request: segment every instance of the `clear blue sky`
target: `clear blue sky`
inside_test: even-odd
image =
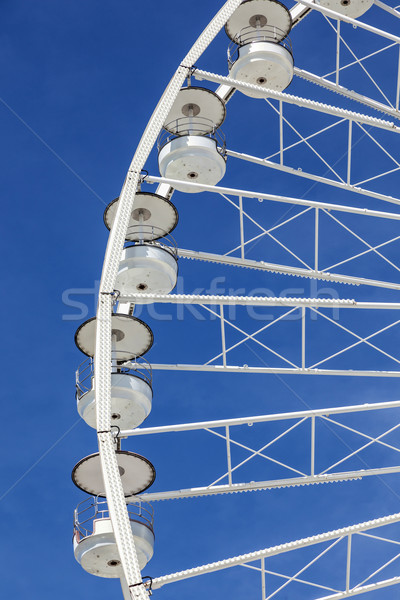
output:
[[[108,234],[101,219],[105,206],[118,195],[130,161],[148,118],[182,57],[219,6],[214,2],[155,2],[72,0],[30,2],[3,0],[0,11],[0,96],[2,221],[1,236],[3,263],[3,369],[2,394],[3,418],[0,505],[3,526],[0,556],[1,587],[5,598],[75,599],[119,597],[118,582],[91,577],[75,561],[71,545],[73,509],[85,496],[71,484],[70,471],[78,460],[97,449],[95,432],[78,420],[74,395],[75,369],[84,358],[74,346],[74,332],[82,320],[77,309],[62,303],[66,293],[88,306],[87,318],[95,313],[95,290],[99,279]],[[145,574],[156,576],[398,511],[400,488],[397,477],[385,477],[386,484],[374,478],[358,482],[155,504],[156,549]],[[224,375],[154,372],[154,406],[146,425],[164,424],[397,399],[397,379]],[[204,436],[130,440],[122,446],[146,455],[158,469],[153,491],[209,483],[215,470],[209,468],[220,445]],[[237,214],[222,198],[176,193],[173,198],[181,217],[175,236],[180,247],[225,253],[240,241]],[[204,362],[219,352],[218,322],[196,320],[187,312],[182,320],[156,320],[143,311],[142,317],[153,329],[156,344],[146,358],[153,362]],[[399,208],[230,159],[223,185],[395,211]],[[322,289],[306,280],[247,271],[227,270],[180,260],[180,278],[184,291],[209,290],[215,277],[226,277],[220,287],[249,293],[257,287],[276,295],[314,295]],[[277,149],[278,124],[271,108],[237,93],[228,106],[228,117],[223,127],[230,148],[264,157]],[[292,33],[296,65],[321,74],[334,68],[335,40],[319,15],[314,15]],[[236,599],[250,596],[254,585],[246,570],[240,570],[169,586],[153,594],[162,600],[204,597],[204,592]],[[308,260],[312,255],[312,223],[305,218],[282,232],[281,239]],[[326,265],[362,248],[326,223]],[[354,170],[361,180],[387,162],[356,132],[360,152],[354,159]],[[342,170],[346,168],[345,130],[334,132],[314,145]],[[298,322],[288,323],[261,340],[276,343],[289,357],[297,351]],[[227,38],[223,31],[198,65],[225,75]],[[359,223],[349,218],[346,222],[375,244],[396,234],[396,227],[370,221]],[[342,322],[367,335],[390,320],[390,315],[345,314]],[[329,285],[339,297],[395,301],[396,294],[382,290]],[[392,94],[395,54],[387,53],[370,62],[384,90]],[[359,275],[398,281],[398,273],[368,256],[354,265]],[[252,203],[245,206],[265,227],[282,220],[289,207]],[[318,321],[312,336],[316,357],[328,338],[337,349],[351,341]],[[320,115],[288,109],[288,114],[304,135],[331,121]],[[277,247],[264,241],[251,248],[249,258],[297,264]],[[364,349],[350,356],[352,368],[367,367],[395,368],[394,363]],[[351,103],[296,80],[288,91],[347,107]],[[292,162],[323,174],[327,169],[301,148],[290,155]],[[365,76],[350,69],[343,83],[379,98]],[[361,55],[378,48],[376,40],[352,29],[355,51]],[[394,413],[365,421],[366,431],[377,434],[397,418]],[[372,9],[364,20],[396,32],[395,26],[379,9]],[[232,363],[259,364],[249,345],[232,355]],[[370,186],[398,196],[397,173]],[[380,340],[386,351],[399,354],[397,329]],[[238,311],[238,324],[252,331],[263,324]],[[398,141],[381,131],[376,138],[398,156]],[[396,262],[399,242],[387,248],[384,255]],[[327,457],[345,450],[334,443],[326,448]],[[371,466],[379,465],[380,454],[371,454],[364,457]],[[154,152],[147,165],[151,173],[158,174]],[[345,442],[356,449],[357,439],[344,436]],[[158,312],[168,316],[175,312],[163,305]],[[382,592],[378,598],[395,598],[394,591]],[[254,444],[264,440],[254,432]],[[288,142],[298,139],[288,133]]]

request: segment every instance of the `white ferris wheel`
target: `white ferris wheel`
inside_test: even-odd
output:
[[[73,482],[87,494],[75,510],[74,554],[85,571],[100,577],[120,579],[125,599],[210,594],[240,598],[340,599],[349,597],[396,598],[400,582],[399,442],[399,319],[400,123],[400,11],[392,0],[325,0],[296,3],[273,0],[227,0],[177,67],[148,123],[125,178],[120,195],[107,206],[103,220],[110,233],[103,266],[97,314],[79,327],[74,340],[86,357],[76,372],[78,413],[97,432],[99,451],[81,460],[72,471]],[[159,412],[151,427],[144,419]]]

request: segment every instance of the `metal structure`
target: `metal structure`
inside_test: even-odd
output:
[[[107,516],[85,533],[78,508],[75,520],[75,555],[87,571],[120,578],[125,598],[147,598],[151,588],[140,572],[153,553],[153,521],[133,525],[125,496],[140,494],[136,502],[212,496],[326,483],[383,478],[399,472],[398,415],[400,400],[355,403],[351,395],[336,406],[171,425],[137,428],[151,411],[151,376],[144,376],[137,358],[149,350],[154,337],[148,325],[136,316],[138,306],[164,304],[188,309],[183,336],[174,330],[182,354],[165,348],[165,363],[151,363],[152,371],[260,374],[267,376],[297,375],[398,378],[400,358],[396,352],[400,305],[394,295],[400,288],[396,258],[400,199],[393,190],[400,170],[399,142],[400,124],[400,37],[395,33],[400,14],[395,6],[364,0],[308,1],[286,7],[274,0],[227,0],[178,67],[148,123],[128,171],[119,199],[108,206],[104,218],[110,234],[104,261],[96,318],[85,322],[76,333],[77,346],[94,361],[82,367],[90,372],[77,377],[78,410],[87,423],[97,429],[99,453],[81,460],[72,472],[75,483],[90,494],[107,497]],[[286,597],[287,586],[301,584],[310,594],[295,597],[342,599],[400,584],[398,568],[399,514],[384,516],[376,505],[376,519],[154,578],[152,588],[240,565],[256,576],[262,600]],[[195,486],[183,479],[175,489],[142,492],[154,481],[154,466],[138,454],[120,450],[120,439],[167,434],[188,434],[217,438],[223,444],[220,463],[226,466],[216,474],[217,457],[206,477]],[[300,277],[312,282],[328,282],[327,298],[296,291],[294,296],[264,293],[172,292],[177,282],[177,261],[194,266],[205,263],[230,271],[234,265],[249,273]],[[207,212],[208,243],[215,234],[219,244],[187,249],[164,244],[177,222],[177,212],[170,200],[174,191],[198,195],[204,206],[225,205],[231,229]],[[251,144],[261,127],[244,127],[244,147],[230,149],[218,135],[220,125],[234,110],[236,91],[241,99],[269,113],[265,155],[252,155]],[[207,70],[197,62],[223,28],[238,48],[229,56],[229,76]],[[215,341],[209,354],[189,360],[192,337],[187,332],[206,314],[211,318],[206,328]],[[97,534],[107,536],[103,565],[84,563],[83,542],[94,549]],[[341,567],[335,555],[334,583],[322,567],[319,577],[306,578],[303,573],[342,550]],[[300,38],[308,22],[328,39],[325,62],[316,60],[319,40]],[[298,182],[298,197],[273,193],[274,173]],[[239,188],[221,182],[228,161],[239,166],[248,174]],[[142,173],[147,160],[155,157],[157,140],[160,175]],[[130,400],[117,389],[120,377],[131,377]],[[343,431],[362,441],[343,452]],[[372,566],[377,541],[391,548]],[[369,12],[382,15],[382,27],[377,27]],[[375,452],[375,463],[362,457],[367,449]],[[312,72],[319,65],[334,64],[334,69]],[[325,191],[316,198],[310,193],[315,185]],[[357,68],[366,81],[347,75]],[[383,86],[378,78],[381,71],[391,86]],[[371,558],[364,566],[367,541]],[[365,414],[376,427],[365,427]],[[96,517],[98,500],[90,501]],[[301,185],[308,180],[312,187],[302,191]],[[241,130],[237,115],[232,129]],[[335,161],[332,147],[343,156]],[[361,539],[364,551],[358,559]]]

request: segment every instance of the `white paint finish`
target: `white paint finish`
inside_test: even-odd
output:
[[[361,523],[294,541],[222,560],[175,573],[159,577],[153,579],[153,585],[154,589],[161,587],[165,584],[196,576],[229,568],[271,556],[276,556],[291,551],[325,542],[357,533],[399,522],[400,520],[400,512],[395,514]],[[400,578],[397,579],[399,583]]]
[[[98,519],[93,522],[94,528],[93,534],[78,541],[76,532],[74,536],[74,554],[76,559],[81,565],[84,570],[93,575],[106,578],[120,578],[123,574],[120,559],[120,555],[115,541],[115,537],[112,526],[111,519],[107,518]],[[142,570],[153,556],[154,550],[154,533],[147,527],[143,524],[136,521],[130,520],[130,524],[138,557],[139,566]]]
[[[125,247],[122,253],[121,260],[115,286],[122,296],[133,294],[137,295],[136,302],[148,303],[152,301],[141,296],[142,291],[147,294],[167,294],[172,291],[176,284],[178,270],[177,261],[169,249],[161,245],[141,244]]]
[[[112,333],[115,334],[115,349],[119,360],[128,359],[145,354],[150,348],[153,342],[153,336],[149,327],[139,319],[128,315],[116,314],[111,315],[112,329]],[[92,318],[81,325],[78,329],[75,335],[75,340],[78,347],[82,352],[88,356],[94,357],[96,341],[96,318]]]
[[[345,406],[333,407],[303,411],[294,411],[294,412],[252,416],[238,418],[172,425],[161,426],[148,428],[139,428],[134,431],[122,431],[122,436],[130,435],[134,436],[195,430],[200,430],[212,428],[237,426],[250,424],[284,420],[309,418],[321,416],[326,416],[334,414],[345,414],[349,413],[391,409],[392,408],[400,408],[400,400],[395,401],[372,404],[365,404]]]
[[[140,425],[150,413],[152,405],[152,389],[149,383],[138,377],[127,373],[114,373],[111,377],[111,415],[112,423],[122,429],[132,429]],[[94,387],[82,395],[77,401],[77,407],[80,415],[90,427],[96,428],[96,404]]]
[[[365,123],[383,129],[395,132],[400,134],[400,128],[396,123],[335,106],[315,101],[314,100],[272,90],[267,90],[258,85],[255,85],[236,80],[230,77],[226,77],[199,69],[194,72],[194,77],[199,80],[205,80],[220,84],[228,84],[242,91],[246,90],[255,92],[261,94],[265,97],[274,98],[284,102],[338,117],[350,119],[361,123]]]
[[[263,16],[266,20],[265,25],[272,28],[277,28],[277,40],[281,39],[287,35],[291,29],[292,21],[290,11],[282,4],[273,0],[248,0],[240,5],[226,23],[225,30],[230,39],[234,41],[243,29],[252,26],[254,16]],[[251,27],[256,32],[256,27]]]
[[[370,9],[373,4],[374,4],[374,0],[319,0],[320,6],[325,7],[340,14],[351,18],[356,19],[361,16]]]
[[[245,45],[238,49],[238,58],[233,64],[230,69],[230,75],[233,79],[247,83],[282,92],[291,83],[293,76],[293,58],[290,52],[284,47],[280,45],[265,41],[261,41]],[[265,98],[265,92],[259,92],[252,89],[242,88],[239,91],[253,98]]]
[[[181,129],[179,122],[184,121],[190,130],[191,122],[195,123],[197,128],[203,122],[202,131],[205,133],[209,133],[222,124],[226,115],[225,104],[221,98],[215,93],[208,89],[192,86],[181,89],[165,121],[164,128],[171,133],[178,133]],[[193,105],[194,117],[188,117],[189,105]],[[204,118],[207,121],[199,121]]]
[[[135,453],[124,451],[117,451],[116,454],[118,469],[125,497],[140,493],[153,484],[155,477],[155,471],[153,465],[145,458]],[[105,486],[101,467],[99,454],[95,453],[86,457],[77,463],[74,468],[72,474],[72,478],[77,487],[94,496],[105,496]]]
[[[390,106],[386,105],[381,102],[358,93],[343,86],[333,82],[325,78],[294,66],[294,75],[323,87],[330,91],[337,93],[350,99],[354,100],[388,115],[396,118],[400,118],[400,114],[397,106],[397,109]]]
[[[374,280],[361,277],[343,275],[321,271],[315,271],[310,269],[300,268],[254,260],[228,256],[224,255],[218,255],[197,251],[182,249],[178,249],[178,255],[183,258],[239,267],[297,276],[327,281],[332,281],[340,283],[358,285],[366,285],[391,289],[400,290],[400,284],[391,282]]]
[[[173,139],[162,147],[159,153],[158,162],[161,175],[167,178],[173,178],[177,182],[174,186],[177,190],[189,193],[194,193],[202,190],[192,188],[185,184],[194,181],[199,184],[216,185],[221,180],[225,173],[226,167],[226,163],[223,157],[218,150],[216,142],[214,139],[197,135],[179,137]]]
[[[380,370],[382,371],[372,370],[332,369],[309,368],[293,367],[294,368],[284,367],[279,368],[267,367],[254,367],[247,365],[229,365],[225,366],[221,365],[201,364],[156,364],[152,363],[152,370],[184,371],[226,373],[249,373],[260,374],[265,373],[287,375],[316,375],[366,377],[385,377],[396,378],[400,377],[400,371]]]
[[[359,21],[346,15],[327,8],[327,7],[322,6],[322,2],[320,3],[315,2],[308,0],[302,0],[299,4],[322,13],[323,14],[336,20],[341,20],[348,23],[377,35],[386,39],[388,39],[397,43],[400,43],[400,37],[383,30],[379,29],[361,21]]]
[[[139,237],[138,232],[140,213],[144,209],[145,218],[142,223],[146,226],[141,234],[143,241],[158,239],[161,236],[172,232],[178,221],[178,213],[174,205],[164,196],[145,192],[141,192],[135,195],[135,209],[132,211],[128,226],[126,237],[126,241],[137,241]],[[112,227],[118,207],[118,197],[106,207],[104,214],[104,221],[109,231]],[[164,184],[163,188],[170,188]],[[149,228],[154,228],[153,232]],[[164,190],[168,193],[168,189]]]

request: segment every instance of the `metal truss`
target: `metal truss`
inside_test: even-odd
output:
[[[400,213],[392,213],[384,211],[356,207],[349,205],[342,205],[338,203],[328,203],[320,201],[315,201],[302,198],[290,197],[267,193],[255,190],[245,190],[220,186],[213,186],[191,182],[185,182],[185,186],[192,188],[194,190],[212,192],[217,193],[244,197],[261,201],[265,199],[270,201],[309,207],[325,209],[329,211],[335,211],[354,214],[364,216],[369,216],[393,220],[400,220]],[[150,175],[146,175],[145,181],[149,183],[157,183],[161,185],[165,184],[168,188],[180,182],[173,179]],[[400,199],[396,199],[400,204]]]
[[[331,81],[327,78],[330,74],[322,76],[312,73],[306,70],[295,67],[294,72],[295,76],[322,87],[328,90],[360,103],[364,105],[396,118],[400,118],[400,113],[398,107],[398,100],[396,95],[396,107],[388,106],[374,99],[365,96],[347,88],[339,83]],[[334,73],[339,73],[346,68],[353,65],[349,64],[338,68]],[[391,48],[397,44],[393,43],[378,51],[382,52]],[[360,62],[372,56],[372,54],[357,60]]]
[[[222,255],[183,249],[178,249],[179,256],[183,258],[208,262],[229,266],[233,266],[264,271],[314,279],[324,281],[354,285],[366,285],[396,290],[400,290],[400,284],[359,277],[328,273],[304,269],[260,261]]]
[[[200,80],[206,80],[217,83],[224,89],[224,97],[229,98],[233,90],[253,89],[264,93],[269,106],[276,112],[279,120],[279,149],[269,157],[258,157],[228,149],[228,156],[235,157],[345,190],[351,191],[398,204],[399,200],[378,193],[365,187],[365,184],[399,171],[400,167],[399,159],[389,153],[376,136],[366,129],[366,125],[395,132],[400,130],[395,122],[386,121],[367,115],[282,92],[267,90],[196,68],[194,77]],[[400,118],[399,106],[400,100],[400,37],[378,29],[356,20],[345,17],[311,2],[306,2],[305,6],[321,12],[336,37],[336,65],[334,71],[322,75],[318,75],[297,67],[295,69],[296,76],[372,108],[396,119]],[[357,145],[354,141],[357,132],[373,141],[377,152],[384,152],[392,167],[358,180],[352,174],[352,159]],[[347,154],[347,168],[344,174],[339,173],[332,164],[321,155],[312,144],[311,140],[338,126],[347,128],[343,136],[343,154]],[[395,98],[392,102],[379,85],[365,65],[367,60],[393,48],[398,50],[397,64],[394,75],[395,85]],[[285,104],[306,108],[329,115],[334,118],[331,124],[318,129],[311,134],[305,135],[288,118],[283,109]],[[361,57],[356,54],[341,32],[341,20],[382,37],[386,45]],[[374,91],[380,96],[379,100],[346,88],[340,81],[340,74],[352,67],[358,67],[368,79]],[[288,163],[286,159],[287,151],[293,149],[300,143],[313,153],[318,166],[324,166],[331,177],[315,172],[311,172],[299,162],[295,165]],[[284,131],[286,126],[299,137],[298,142],[287,147],[284,143]],[[341,46],[353,57],[350,62],[341,65]],[[336,26],[328,19],[327,15],[335,20]],[[271,99],[277,100],[279,104],[275,107]],[[270,160],[276,156],[278,160]]]
[[[375,27],[356,19],[347,16],[322,6],[318,3],[307,0],[302,0],[299,4],[303,5],[313,10],[315,10],[337,21],[342,21],[350,24],[381,37],[395,42],[400,44],[400,37]]]
[[[114,299],[114,287],[129,220],[133,208],[141,172],[162,128],[168,114],[183,83],[190,73],[192,65],[197,61],[239,5],[241,0],[227,0],[194,43],[173,75],[149,121],[133,157],[120,194],[118,207],[105,254],[99,292],[99,299],[96,316],[95,376],[94,374],[98,445],[105,490],[114,533],[123,571],[122,587],[125,597],[134,600],[146,600],[149,596],[143,584],[116,456],[113,434],[111,430],[111,375],[110,371],[111,353],[111,318]]]
[[[199,69],[195,69],[193,76],[200,81],[205,80],[219,84],[223,84],[240,89],[244,89],[253,90],[259,93],[263,93],[266,97],[279,100],[286,103],[313,110],[333,116],[355,121],[376,127],[380,129],[387,130],[399,133],[400,129],[399,125],[396,123],[368,115],[313,100],[308,98],[304,98],[283,92],[268,90],[260,86],[242,82],[238,80]]]
[[[365,66],[364,61],[385,51],[394,47],[397,49],[398,57],[400,58],[399,52],[400,46],[394,42],[374,52],[368,54],[361,58],[357,57],[355,53],[341,34],[341,22],[337,21],[336,27],[326,16],[325,19],[333,30],[336,36],[336,67],[334,71],[325,75],[325,78],[335,74],[335,82],[338,86],[340,74],[343,70],[356,65],[361,68],[364,73],[368,78],[375,89],[386,103],[386,108],[385,112],[389,111],[395,116],[399,117],[400,115],[398,111],[399,107],[399,91],[400,87],[399,72],[399,60],[396,66],[397,68],[394,74],[397,79],[395,90],[396,98],[394,106]],[[352,56],[352,61],[344,65],[340,66],[340,51],[342,44]],[[368,101],[371,99],[365,99]]]
[[[239,566],[250,569],[260,582],[261,600],[269,600],[273,598],[288,598],[287,593],[294,587],[287,588],[292,584],[300,584],[315,592],[316,588],[325,593],[316,600],[338,600],[400,584],[400,576],[394,576],[384,579],[380,579],[400,557],[400,544],[398,540],[396,524],[400,522],[400,513],[387,516],[283,544],[174,573],[154,578],[152,588],[157,589],[167,584]],[[334,548],[342,554],[343,560],[335,565],[336,580],[339,584],[333,588],[320,581],[305,579],[307,570],[317,563],[321,563],[327,555],[331,555]],[[385,559],[377,560],[378,566],[372,570],[363,564],[363,557],[367,547],[371,554],[378,548],[380,557],[383,543],[386,551]],[[294,566],[291,570],[293,574],[287,574],[288,568],[284,560],[288,553]],[[315,546],[315,556],[310,560],[310,551],[304,550]]]
[[[398,278],[400,267],[385,256],[384,249],[400,239],[397,235],[374,245],[370,243],[345,223],[342,216],[335,216],[335,212],[352,214],[365,217],[373,217],[390,221],[399,221],[400,214],[341,205],[306,200],[221,187],[203,186],[196,184],[186,184],[190,186],[218,194],[237,211],[240,242],[223,255],[183,249],[179,249],[179,256],[184,258],[210,262],[228,266],[234,266],[340,283],[372,286],[400,290],[400,283],[375,280],[355,274],[347,274],[330,272],[334,268],[354,265],[355,260],[370,254],[378,258],[384,264],[389,265]],[[347,232],[364,247],[363,251],[358,251],[332,265],[324,265],[324,249],[330,245],[331,236],[321,236],[322,217],[337,224],[336,241],[340,233]],[[313,265],[308,264],[309,258],[300,256],[291,248],[283,243],[277,236],[285,226],[307,214],[311,230],[310,235],[314,236],[314,253],[312,257]],[[244,198],[248,201],[270,201],[304,207],[304,209],[269,228],[260,223],[250,213],[252,204],[248,204],[249,210],[244,209]],[[246,254],[254,242],[263,238],[268,238],[284,250],[289,260],[297,264],[280,264],[246,258]],[[245,222],[255,226],[260,232],[246,239]],[[151,183],[160,183],[173,184],[174,180],[150,176],[145,180]],[[228,196],[237,197],[236,202]]]
[[[377,6],[385,11],[389,12],[389,13],[398,18],[400,18],[400,12],[394,8],[393,8],[389,6],[385,3],[380,1],[381,0],[375,0],[374,3]]]
[[[323,75],[317,75],[295,67],[295,75],[301,78],[321,86],[328,90],[339,94],[389,115],[400,118],[399,106],[400,92],[400,49],[399,40],[391,36],[387,37],[384,32],[380,32],[384,41],[384,46],[361,57],[356,55],[348,40],[343,37],[341,26],[342,16],[338,15],[333,22],[324,13],[323,17],[333,31],[336,38],[335,70]],[[393,66],[394,94],[394,98],[391,102],[365,64],[371,58],[392,49],[397,51],[397,63],[390,57],[390,62]],[[340,83],[340,78],[344,71],[352,67],[360,68],[370,82],[372,89],[379,97],[380,101],[348,89]],[[390,13],[394,16],[399,17],[400,13],[381,2],[375,2],[376,5]],[[352,58],[350,62],[341,65],[341,51],[343,47]],[[363,27],[363,24],[358,21],[357,27]],[[387,38],[392,43],[386,44]]]
[[[121,297],[121,301],[130,302],[148,300],[174,304],[199,305],[216,320],[220,322],[219,332],[221,343],[221,350],[204,364],[153,364],[151,368],[162,370],[180,370],[193,371],[273,373],[288,374],[369,376],[400,377],[400,360],[372,341],[375,337],[400,325],[399,315],[393,320],[367,334],[359,334],[348,326],[344,326],[337,316],[336,320],[323,312],[323,309],[331,309],[392,310],[398,311],[400,307],[399,303],[387,303],[359,302],[343,299],[319,299],[275,298],[234,296],[169,295],[143,294],[141,297],[137,295],[128,295]],[[353,338],[353,343],[344,345],[341,349],[322,357],[308,359],[307,352],[309,345],[307,334],[307,313],[310,319],[320,323],[327,322]],[[267,344],[259,339],[260,334],[292,315],[298,310],[300,314],[301,327],[299,340],[292,343],[292,348],[298,346],[298,362],[283,355],[279,347],[274,348],[272,343]],[[320,368],[331,360],[362,346],[367,346],[396,365],[397,370],[367,369],[363,370],[328,368]],[[262,319],[263,324],[250,334],[243,327],[236,324],[235,314],[232,318],[224,312],[224,306],[257,306],[282,307],[288,309],[277,316]],[[262,355],[253,350],[255,356],[262,362],[264,366],[238,365],[228,364],[228,356],[231,351],[250,342],[256,344],[258,351],[264,351]],[[227,346],[227,331],[229,327],[242,336],[240,340]],[[281,365],[270,367],[267,362],[271,356],[279,359]],[[296,340],[296,331],[294,330],[292,339]],[[371,319],[366,321],[370,325]]]
[[[357,57],[355,53],[351,48],[348,41],[344,39],[341,30],[341,19],[344,15],[337,15],[336,26],[324,15],[323,16],[335,32],[336,44],[335,71],[319,75],[294,66],[294,76],[305,80],[345,97],[393,117],[400,118],[399,106],[400,94],[400,46],[397,40],[390,37],[391,43],[361,57]],[[395,84],[395,99],[392,103],[386,96],[365,65],[370,58],[397,47],[399,57],[397,63],[397,68],[394,74]],[[354,67],[360,67],[371,82],[374,89],[382,96],[381,101],[364,95],[346,87],[340,83],[340,76],[348,69]],[[291,10],[292,18],[294,27],[311,12],[311,8],[297,3]],[[221,96],[227,102],[234,92],[236,88],[225,84],[221,86]],[[341,46],[344,46],[353,57],[351,63],[341,64]],[[376,0],[375,5],[398,18],[400,13],[382,2]],[[379,29],[372,32],[378,34]],[[358,28],[361,22],[357,21]],[[384,40],[388,39],[383,35]],[[384,34],[387,32],[379,32]]]
[[[400,401],[380,403],[359,405],[246,417],[241,418],[163,426],[121,431],[121,437],[137,436],[194,431],[204,431],[223,440],[220,450],[220,456],[215,454],[210,470],[214,469],[216,464],[224,464],[223,472],[209,484],[194,488],[182,488],[175,490],[142,494],[141,499],[149,501],[177,499],[243,492],[361,479],[365,477],[386,475],[400,472],[400,465],[372,468],[363,460],[362,451],[378,446],[389,450],[392,457],[386,457],[388,461],[398,460],[399,447],[386,442],[384,438],[400,428],[400,423],[391,426],[378,435],[371,435],[362,431],[361,426],[355,427],[353,418],[350,426],[346,424],[345,415],[373,412],[378,416],[378,411],[400,408]],[[243,470],[258,458],[262,458],[265,466],[258,465],[258,471],[267,475],[272,465],[279,471],[279,476],[270,480],[243,481]],[[250,445],[254,442],[254,430],[242,427],[271,423],[275,425],[281,421],[284,427],[262,430],[262,436],[265,440],[261,447],[256,449]],[[347,431],[360,437],[360,446],[354,450],[342,439],[340,434]],[[346,466],[355,458],[361,462],[363,469],[337,470]],[[334,436],[334,442],[330,441],[327,456],[326,426]],[[235,459],[235,451],[238,447],[249,455]],[[235,439],[231,429],[240,427],[240,441]],[[303,453],[308,457],[299,469],[298,455]],[[276,456],[273,446],[280,441],[279,460]],[[344,447],[344,454],[338,451],[334,446]],[[280,452],[284,457],[291,456],[291,463],[286,459],[280,458]],[[296,443],[293,445],[293,433],[296,433]],[[323,464],[322,469],[316,466]]]
[[[278,150],[269,157],[258,157],[228,149],[226,155],[236,158],[295,175],[334,187],[393,203],[399,204],[400,200],[364,187],[365,183],[384,177],[400,170],[400,163],[398,159],[390,154],[373,134],[364,128],[368,125],[395,133],[400,133],[400,127],[392,121],[387,121],[366,115],[281,92],[267,91],[260,87],[203,71],[197,69],[194,75],[197,79],[233,86],[239,89],[249,88],[265,93],[267,104],[276,112],[279,123],[279,143]],[[354,127],[358,127],[362,134],[372,140],[377,150],[388,158],[393,166],[388,170],[380,172],[360,181],[354,181],[352,174],[353,156],[356,151],[354,142]],[[346,171],[341,174],[311,144],[310,139],[322,134],[337,126],[345,127],[343,134],[343,155],[347,154]],[[310,135],[302,135],[298,127],[294,126],[284,114],[283,107],[285,103],[299,107],[311,109],[328,115],[335,119],[328,125],[316,130]],[[301,164],[291,165],[285,163],[285,153],[299,144],[303,144],[312,152],[318,166],[322,166],[334,178],[307,171]],[[284,124],[299,138],[297,143],[288,146],[284,146]],[[274,106],[270,99],[278,100],[278,107]],[[270,160],[275,156],[279,157],[277,161]]]
[[[193,67],[238,6],[242,0],[228,0],[210,22],[178,67],[148,123],[128,170],[120,196],[117,213],[106,250],[100,287],[96,326],[95,376],[97,431],[100,457],[106,494],[115,537],[123,568],[122,587],[125,598],[146,600],[148,596],[141,577],[116,458],[111,419],[111,315],[115,296],[114,287],[129,220],[135,201],[135,195],[142,171],[176,97],[185,81],[193,73]],[[366,127],[374,127],[379,134],[400,133],[400,127],[395,122],[376,118],[285,93],[268,92],[268,98],[279,102],[278,114],[282,131],[279,142],[278,162],[236,154],[242,158],[339,188],[397,204],[400,200],[362,187],[370,180],[354,182],[351,167],[353,128],[359,127],[393,163],[392,170],[372,176],[374,180],[399,170],[400,163]],[[259,449],[232,439],[230,430],[236,423],[225,420],[222,433],[215,431],[220,426],[209,422],[205,432],[223,440],[227,466],[221,477],[206,487],[216,490],[221,480],[226,478],[225,491],[245,491],[234,489],[233,474],[246,464],[232,464],[234,453],[242,444],[241,451],[249,452],[246,463],[259,460],[295,474],[291,479],[282,477],[276,480],[281,485],[300,485],[325,481],[334,481],[395,472],[399,469],[398,465],[341,472],[336,469],[344,462],[358,456],[365,448],[376,445],[396,453],[400,450],[382,439],[398,426],[374,436],[359,429],[351,428],[352,433],[361,436],[364,445],[319,470],[316,466],[316,460],[327,456],[317,453],[315,426],[321,421],[331,428],[350,428],[343,423],[332,419],[332,408],[330,417],[325,411],[285,417],[295,422]],[[352,581],[350,568],[353,558],[352,539],[374,528],[395,523],[400,520],[399,514],[340,530],[159,578],[153,581],[153,588],[191,576],[239,565],[261,572],[261,598],[266,599],[266,558],[311,545],[333,541],[319,555],[294,575],[277,574],[286,581],[278,591],[290,583],[299,581],[334,593],[334,598],[342,598],[397,583],[400,578],[368,583],[395,559],[389,561],[354,586]],[[222,351],[203,365],[152,365],[158,369],[269,372],[320,374],[399,376],[399,371],[359,371],[321,370],[318,366],[362,343],[399,364],[399,360],[369,341],[381,332],[395,326],[397,321],[364,337],[346,329],[357,341],[339,352],[308,366],[306,362],[306,311],[318,312],[320,318],[329,319],[321,305],[306,301],[289,308],[288,314],[301,309],[300,358],[295,364],[257,339],[263,329],[249,334],[225,317],[224,306],[231,301],[212,298],[219,308],[217,313],[206,304],[211,298],[192,299],[219,318]],[[319,218],[324,210],[333,218],[326,206],[309,204],[305,210],[314,213],[315,241],[314,265],[310,265],[288,247],[287,253],[302,266],[276,265],[249,260],[245,255],[251,240],[244,237],[244,221],[251,217],[243,208],[243,195],[238,194],[239,202],[237,206],[240,225],[240,244],[221,257],[181,250],[180,256],[228,264],[240,263],[240,265],[346,283],[365,284],[398,289],[398,284],[371,280],[351,275],[330,274],[327,267],[321,270],[321,248],[318,240]],[[283,104],[314,110],[348,125],[346,150],[350,153],[344,178],[312,145],[311,140],[324,130],[303,136],[283,112]],[[302,572],[343,540],[347,541],[346,585],[342,590],[300,580]],[[238,345],[250,340],[290,366],[282,368],[231,366],[227,364],[227,356],[234,346],[228,346],[226,332],[231,326],[243,336]],[[290,148],[284,145],[283,124],[297,132],[301,144],[305,144],[333,175],[332,179],[303,171],[285,164],[283,158]],[[300,432],[304,423],[308,426],[307,444],[310,452],[307,468],[301,470],[266,454],[265,450],[281,439]],[[371,98],[360,98],[341,86],[339,75],[349,65],[341,65],[338,56],[333,89],[327,74],[317,81],[316,76],[298,71],[297,76],[306,78],[377,109],[397,118],[398,101],[394,104],[375,101]],[[316,10],[333,19],[347,22],[399,45],[400,38],[357,20],[347,18],[306,0],[291,9],[295,25],[311,10]],[[195,69],[194,77],[218,83],[227,99],[234,89],[253,88],[258,91],[263,88],[247,85],[226,77]],[[357,237],[367,250],[388,263],[380,248],[396,240],[392,238],[377,246]],[[282,249],[282,242],[277,239],[274,231],[258,224],[262,235],[274,239]],[[270,416],[269,420],[256,424],[266,426],[285,420],[284,415]],[[363,308],[352,301],[335,303],[335,308]],[[367,57],[354,56],[354,61],[364,70]],[[336,35],[339,44],[347,44],[337,26]],[[260,482],[261,488],[272,487],[275,480]],[[281,316],[266,324],[265,329],[285,318]],[[376,213],[375,217],[398,219],[398,215],[386,216]],[[152,178],[160,183],[173,185],[173,181]],[[260,303],[259,299],[247,298],[246,302]],[[251,193],[250,197],[267,198],[263,195]],[[348,212],[343,207],[330,210]],[[340,227],[348,226],[335,218]],[[353,255],[344,262],[350,262],[357,257]],[[259,560],[260,567],[250,564]],[[239,257],[231,256],[237,250]],[[222,188],[221,194],[230,193]],[[387,309],[382,305],[373,308]],[[277,594],[276,589],[268,598]],[[214,364],[220,358],[222,364]]]

